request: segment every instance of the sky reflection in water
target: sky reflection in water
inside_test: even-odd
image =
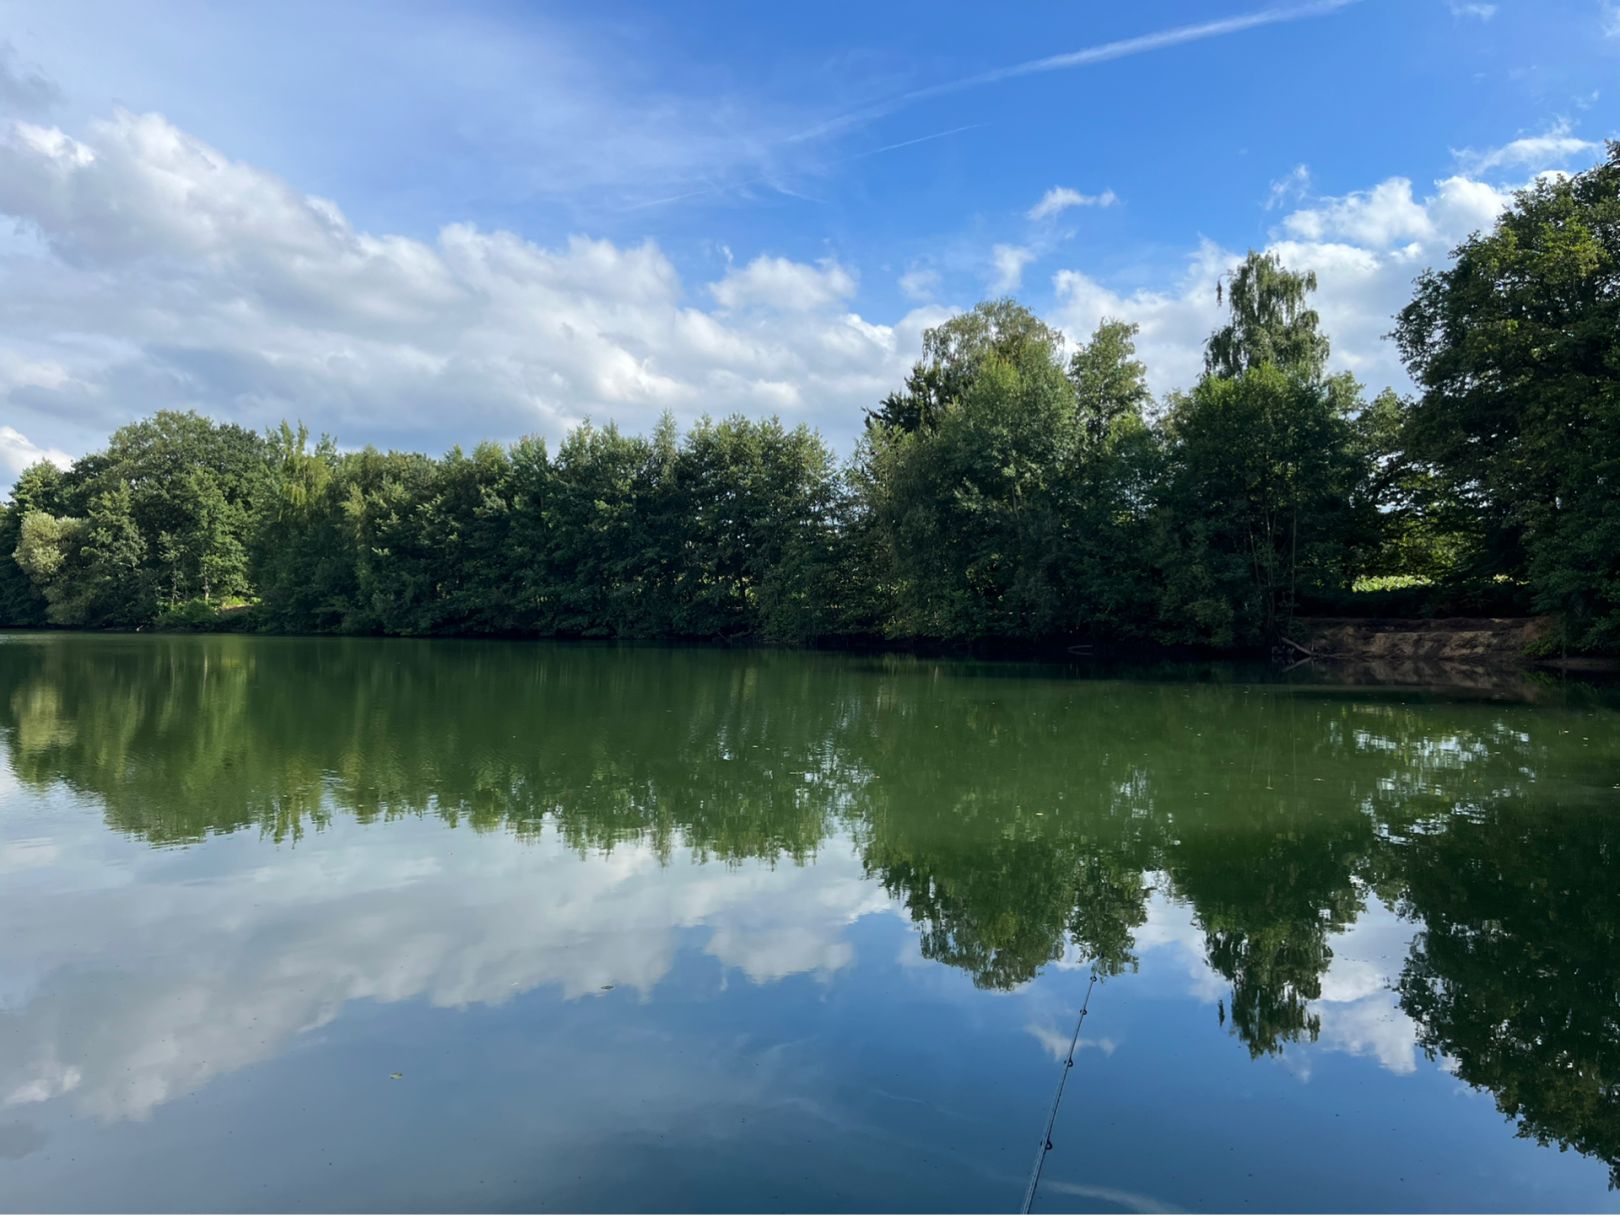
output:
[[[0,654],[0,1207],[27,1208],[1008,1208],[1016,1205],[1086,976],[1101,973],[1039,1209],[1612,1208],[1617,1128],[1617,714],[1601,696],[1530,686],[1540,704],[1247,681],[1234,672],[1095,681],[1039,668],[795,654],[451,643],[6,636]]]

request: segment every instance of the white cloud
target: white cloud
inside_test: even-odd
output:
[[[1568,119],[1561,119],[1540,135],[1518,138],[1498,148],[1481,151],[1466,149],[1453,152],[1460,164],[1471,174],[1479,175],[1501,167],[1544,169],[1563,164],[1577,155],[1599,149],[1601,143],[1574,136]]]
[[[0,475],[5,477],[4,485],[8,485],[26,468],[43,460],[66,468],[72,459],[67,453],[53,448],[43,448],[12,427],[0,425]]]
[[[1310,171],[1307,165],[1302,163],[1297,165],[1281,178],[1273,181],[1270,185],[1265,206],[1266,210],[1274,210],[1290,202],[1297,201],[1308,193],[1311,183]]]
[[[722,308],[737,309],[755,307],[784,312],[816,311],[846,304],[858,286],[853,275],[835,262],[826,261],[814,267],[783,258],[760,256],[740,270],[731,267],[720,281],[709,286],[711,293]]]
[[[1402,240],[1422,239],[1433,234],[1433,227],[1426,207],[1415,202],[1411,180],[1392,177],[1368,191],[1352,193],[1330,201],[1322,207],[1298,210],[1285,217],[1283,227],[1290,235],[1305,240],[1346,239],[1359,243],[1383,247]]]
[[[1003,244],[996,244],[992,250],[992,262],[995,273],[990,285],[991,294],[1000,294],[1016,290],[1021,283],[1024,268],[1035,258],[1034,251],[1028,247]]]
[[[1088,195],[1068,187],[1052,187],[1027,213],[1027,219],[1038,221],[1053,217],[1072,207],[1109,207],[1115,205],[1119,199],[1111,189],[1096,195]]]
[[[0,410],[11,430],[0,453],[0,472],[96,446],[111,429],[159,406],[193,407],[255,428],[298,417],[345,440],[441,450],[454,442],[558,432],[586,415],[644,430],[666,408],[684,422],[706,412],[781,413],[788,422],[808,421],[843,446],[858,433],[861,411],[903,379],[927,326],[944,319],[934,270],[911,268],[898,286],[921,305],[889,322],[859,315],[855,269],[832,259],[811,264],[762,254],[692,288],[660,246],[574,236],[550,245],[461,222],[425,239],[362,230],[334,204],[216,150],[158,116],[118,112],[77,136],[48,125],[16,122],[0,132],[0,215],[18,220],[21,235],[0,244]],[[1386,335],[1415,275],[1470,232],[1490,224],[1510,196],[1475,175],[1457,174],[1422,195],[1404,176],[1282,213],[1271,247],[1322,280],[1317,303],[1341,366],[1375,387],[1406,382]],[[1203,342],[1219,319],[1214,282],[1238,255],[1208,240],[1187,255],[1180,278],[1117,290],[1078,266],[1057,272],[1051,320],[1081,338],[1105,315],[1141,323],[1140,347],[1155,391],[1190,385],[1200,370]],[[1560,128],[1482,156],[1496,165],[1565,157],[1587,145]],[[1005,243],[991,249],[990,290],[1016,290],[1040,245]],[[1304,190],[1303,167],[1282,180],[1284,189]]]
[[[1051,318],[1074,340],[1087,339],[1103,318],[1123,319],[1140,325],[1137,348],[1147,367],[1149,383],[1156,394],[1191,385],[1201,370],[1203,344],[1221,316],[1215,301],[1216,278],[1236,260],[1235,256],[1205,240],[1188,261],[1181,278],[1168,291],[1143,287],[1127,293],[1117,292],[1078,269],[1059,270],[1053,277],[1056,299]]]
[[[1602,31],[1605,37],[1612,38],[1620,38],[1620,0],[1600,0],[1599,13]]]
[[[1033,1023],[1025,1027],[1027,1033],[1031,1035],[1054,1061],[1060,1062],[1067,1058],[1071,1042],[1072,1029],[1064,1030]],[[1081,1036],[1075,1044],[1076,1053],[1092,1048],[1107,1056],[1111,1056],[1119,1045],[1114,1039],[1107,1037],[1093,1039]]]
[[[935,298],[941,286],[941,277],[937,271],[921,268],[912,268],[899,277],[898,286],[902,294],[913,301],[926,302]]]
[[[1332,959],[1321,978],[1320,996],[1310,1004],[1321,1023],[1319,1048],[1376,1059],[1387,1071],[1402,1075],[1416,1071],[1416,1026],[1400,1009],[1392,987],[1410,947],[1414,927],[1377,899],[1370,899],[1358,919],[1342,932],[1330,936]],[[1147,905],[1147,920],[1134,934],[1135,946],[1144,959],[1142,975],[1184,976],[1185,995],[1211,1005],[1230,995],[1230,984],[1209,965],[1205,935],[1191,905],[1156,893]],[[1056,1060],[1065,1057],[1068,1036],[1036,1024],[1026,1028]],[[1292,1069],[1302,1080],[1310,1077],[1312,1046],[1299,1042],[1285,1052]],[[1097,1046],[1110,1054],[1114,1044],[1103,1040]]]
[[[1166,894],[1170,879],[1163,873],[1144,874],[1144,883],[1155,890],[1147,902],[1145,922],[1133,933],[1134,949],[1142,957],[1142,975],[1161,975],[1178,996],[1184,995],[1212,1005],[1227,994],[1229,986],[1209,963],[1202,929],[1197,925],[1193,906]],[[1161,956],[1155,959],[1147,956],[1156,952]]]
[[[1321,1019],[1320,1043],[1327,1049],[1376,1059],[1387,1071],[1404,1076],[1417,1069],[1417,1027],[1400,1008],[1393,986],[1411,946],[1415,927],[1374,898],[1352,926],[1332,938],[1333,959],[1322,978],[1320,998],[1311,1006]]]
[[[1444,263],[1450,249],[1471,233],[1490,226],[1511,200],[1510,192],[1461,176],[1439,181],[1427,197],[1417,198],[1410,181],[1396,176],[1364,191],[1321,200],[1284,216],[1268,247],[1292,268],[1315,270],[1320,285],[1314,301],[1333,346],[1333,368],[1354,372],[1373,392],[1387,385],[1403,387],[1409,383],[1392,344],[1385,340],[1396,313],[1410,298],[1412,280],[1427,266]],[[1057,299],[1052,319],[1073,338],[1086,337],[1103,317],[1113,317],[1139,323],[1138,352],[1147,365],[1149,382],[1156,394],[1191,385],[1201,370],[1204,342],[1223,317],[1216,300],[1216,279],[1239,261],[1242,255],[1206,240],[1187,259],[1180,279],[1167,289],[1142,288],[1117,292],[1080,270],[1062,269],[1053,278]]]
[[[0,1008],[0,1027],[10,1047],[0,1059],[0,1107],[62,1100],[103,1121],[138,1120],[213,1079],[282,1053],[297,1035],[333,1022],[349,1003],[422,1001],[438,1009],[498,1004],[549,983],[566,999],[598,998],[609,984],[648,996],[674,968],[685,932],[707,931],[706,953],[758,984],[804,973],[829,978],[854,958],[845,931],[857,918],[893,908],[880,886],[866,878],[852,850],[827,850],[814,867],[753,862],[738,866],[661,864],[651,845],[627,842],[584,862],[552,833],[518,844],[507,834],[473,835],[446,849],[437,823],[390,823],[385,832],[344,821],[274,858],[274,878],[255,862],[196,883],[176,876],[163,852],[128,853],[95,822],[66,850],[83,862],[110,850],[135,879],[103,889],[42,883],[26,902],[25,922],[0,945],[9,981],[19,986]],[[118,965],[135,952],[148,959],[141,968]],[[139,943],[165,942],[156,954]]]
[[[1485,22],[1491,21],[1497,11],[1497,5],[1492,3],[1466,2],[1462,0],[1447,0],[1448,10],[1454,18],[1469,18]]]
[[[1398,1075],[1409,1075],[1417,1070],[1417,1030],[1415,1024],[1398,1006],[1395,996],[1386,990],[1341,1005],[1315,1006],[1322,1019],[1319,1042],[1326,1048],[1355,1056],[1375,1058],[1386,1070]]]
[[[448,224],[430,241],[356,229],[335,203],[306,195],[269,173],[227,157],[161,117],[119,111],[78,138],[51,127],[17,122],[0,136],[0,214],[19,220],[33,236],[0,256],[0,409],[42,444],[89,448],[109,429],[157,406],[193,407],[256,427],[299,416],[347,441],[426,446],[558,431],[587,414],[643,429],[666,407],[687,421],[701,412],[779,412],[843,440],[857,431],[862,410],[904,375],[933,309],[877,325],[850,311],[856,276],[833,261],[812,265],[766,256],[729,270],[707,290],[716,310],[690,305],[679,272],[653,241],[630,245],[578,236],[551,247],[469,224]]]

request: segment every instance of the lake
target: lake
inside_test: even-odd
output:
[[[1620,720],[1613,695],[1531,679],[1512,692],[1365,687],[1205,665],[1120,672],[893,656],[487,642],[0,634],[0,1207],[7,1209],[394,1209],[1017,1210],[1082,1001],[1091,993],[1035,1210],[1614,1209],[1620,1144]]]

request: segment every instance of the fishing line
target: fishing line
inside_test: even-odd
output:
[[[1021,1210],[1021,1215],[1029,1215],[1034,1201],[1044,1166],[1044,1161],[1053,1146],[1051,1136],[1070,1070],[1074,1067],[1074,1057],[1083,1023],[1088,1013],[1089,1000],[1097,980],[1093,970],[1076,1022],[1068,1053],[1063,1065],[1041,1141],[1036,1156]]]

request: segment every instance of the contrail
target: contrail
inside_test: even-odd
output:
[[[837,116],[775,142],[785,145],[820,139],[880,118],[920,101],[1020,77],[1082,67],[1241,32],[1260,27],[1325,16],[1360,2],[1356,0],[1311,0],[1303,4],[1278,5],[1238,15],[1172,28],[1015,64],[904,92]],[[631,205],[624,210],[633,211],[772,181],[773,174],[739,182],[718,184]],[[834,165],[952,135],[983,125],[975,123],[839,158],[829,163]]]
[[[1359,0],[1315,0],[1309,3],[1273,7],[1201,23],[1182,26],[1024,62],[905,92],[828,120],[789,137],[782,142],[797,142],[818,138],[885,115],[924,99],[987,85],[1019,77],[1092,65],[1207,39],[1221,37],[1263,26],[1324,16],[1359,2]]]
[[[1327,15],[1359,1],[1355,0],[1315,0],[1311,3],[1272,8],[1130,38],[988,71],[953,82],[915,91],[904,95],[907,101],[1022,76],[1089,65],[1183,44],[1227,35],[1262,26]]]
[[[981,128],[987,124],[980,122],[975,122],[885,145],[839,158],[830,163],[834,165],[865,158]]]

